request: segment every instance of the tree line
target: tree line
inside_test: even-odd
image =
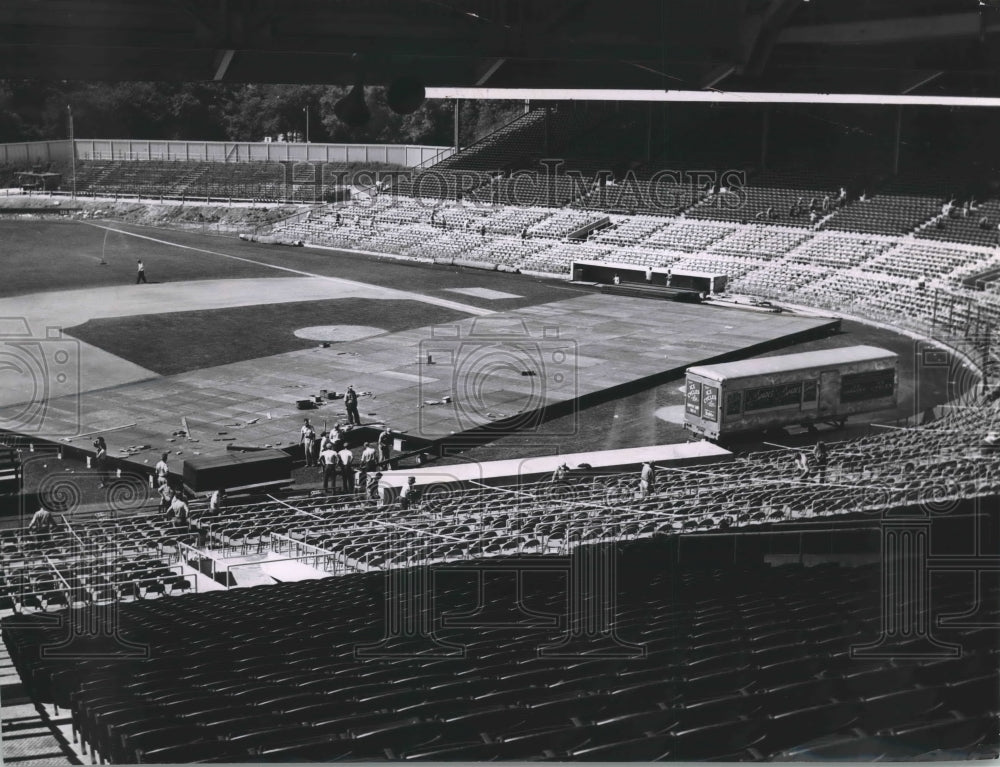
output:
[[[337,119],[332,108],[350,89],[342,86],[249,84],[122,82],[118,83],[17,81],[0,80],[0,142],[12,142],[63,139],[69,136],[68,106],[72,111],[76,138],[120,139],[260,141],[282,135],[305,140],[307,107],[311,142],[453,145],[453,100],[427,100],[412,114],[398,115],[387,106],[385,87],[366,87],[365,96],[372,117],[366,126],[351,128]],[[523,111],[523,105],[515,102],[463,101],[460,108],[461,141],[465,146],[505,124]]]

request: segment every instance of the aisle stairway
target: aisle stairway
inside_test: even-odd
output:
[[[25,692],[5,646],[0,642],[0,752],[4,764],[20,767],[53,767],[65,765],[82,764],[81,759],[73,751],[57,727],[60,723],[68,725],[70,720],[68,714],[53,718],[43,709],[35,705]]]

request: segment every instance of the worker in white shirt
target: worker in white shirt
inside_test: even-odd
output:
[[[176,493],[171,502],[167,515],[168,520],[176,517],[177,524],[187,524],[188,520],[189,508],[181,493]]]
[[[225,502],[225,489],[216,489],[211,495],[209,501],[209,512],[214,515],[221,511]]]
[[[167,461],[169,453],[165,452],[161,454],[161,460],[156,464],[154,469],[158,486],[161,485],[167,484],[169,473]]]
[[[390,427],[386,426],[384,430],[380,433],[378,438],[379,452],[379,462],[384,466],[388,464],[390,460],[393,443],[393,436]]]
[[[323,485],[324,493],[329,493],[332,485],[332,491],[336,493],[336,480],[338,464],[337,454],[333,447],[333,443],[328,441],[324,449],[320,454],[320,462],[323,472]]]
[[[315,431],[308,418],[304,420],[303,425],[300,430],[300,435],[306,467],[311,467],[315,464],[314,457],[314,453],[316,437]]]
[[[363,450],[360,459],[360,465],[365,471],[370,473],[377,469],[378,463],[377,451],[370,442],[365,442]]]
[[[400,492],[399,500],[401,509],[407,509],[416,504],[418,494],[415,485],[415,477],[410,476]]]
[[[170,506],[174,496],[174,492],[168,482],[162,482],[157,489],[160,496],[160,512],[164,514],[168,514]]]
[[[354,457],[350,449],[345,446],[337,454],[341,469],[341,474],[345,492],[353,493],[355,488],[354,475]]]
[[[34,514],[27,528],[27,531],[48,534],[52,530],[55,524],[52,512],[44,507],[40,507]]]
[[[640,476],[640,493],[643,498],[647,497],[655,491],[655,468],[651,461],[646,461],[643,465]]]

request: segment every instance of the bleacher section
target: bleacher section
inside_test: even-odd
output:
[[[687,212],[688,217],[742,222],[757,221],[768,223],[780,223],[787,226],[813,227],[822,217],[833,213],[843,179],[818,177],[801,171],[769,171],[749,179],[746,185],[740,187],[734,186],[725,191],[720,189]],[[810,210],[815,212],[817,220],[811,219]]]
[[[166,520],[134,517],[111,521],[92,520],[83,524],[73,524],[59,515],[56,531],[45,534],[18,529],[0,531],[0,560],[3,564],[0,580],[0,609],[11,608],[22,611],[28,608],[44,610],[69,604],[127,600],[141,598],[153,593],[163,595],[192,589],[192,582],[183,576],[183,568],[180,562],[180,545],[196,543],[198,535],[186,525],[175,525]]]
[[[575,201],[588,192],[592,186],[592,180],[581,177],[561,175],[547,175],[540,173],[522,171],[510,177],[496,178],[492,183],[481,186],[471,196],[477,203],[512,206],[526,206],[561,207]]]
[[[364,163],[325,163],[318,165],[299,163],[292,165],[289,188],[284,165],[277,162],[211,162],[151,160],[86,160],[76,164],[76,189],[78,195],[107,196],[119,195],[152,198],[205,198],[251,200],[289,200],[311,203],[320,202],[355,172],[364,168]],[[63,169],[63,190],[68,189],[70,176],[68,169]],[[435,196],[443,187],[439,183],[434,189]],[[316,174],[320,174],[320,184],[316,183]]]
[[[875,257],[896,244],[896,240],[888,237],[865,237],[826,231],[805,242],[789,254],[789,262],[828,267],[832,269],[843,269],[857,266],[864,261]]]
[[[825,224],[825,228],[861,233],[892,234],[904,234],[913,230],[918,226],[928,221],[941,207],[941,201],[918,196],[887,193],[881,193],[845,207],[839,211]]]
[[[520,605],[493,603],[472,622],[455,621],[424,636],[385,635],[385,582],[377,573],[128,604],[88,615],[96,636],[87,646],[113,654],[86,660],[40,657],[40,646],[58,644],[66,631],[31,616],[3,622],[3,637],[27,689],[36,699],[69,711],[75,739],[95,758],[114,763],[246,762],[251,761],[568,759],[586,761],[681,759],[756,760],[811,748],[863,758],[932,756],[946,750],[991,756],[998,745],[996,631],[977,627],[935,632],[963,646],[959,659],[907,659],[905,641],[894,655],[866,660],[851,658],[851,647],[877,640],[883,617],[878,598],[879,568],[685,564],[667,569],[662,545],[632,543],[615,547],[620,568],[614,655],[543,654],[567,636],[538,619],[564,613],[566,594],[550,580],[527,581]],[[433,605],[422,606],[429,626],[442,614],[467,615],[480,608],[478,581],[446,569],[437,571]],[[936,582],[932,602],[941,612],[962,612],[968,590]],[[985,619],[997,619],[995,583],[984,590]],[[120,640],[148,650],[148,657],[127,657]]]
[[[889,181],[878,189],[869,189],[864,202],[858,201],[840,210],[825,224],[826,228],[864,233],[899,235],[913,231],[941,214],[943,204],[954,197],[957,191],[968,183],[967,168],[959,165],[954,168],[905,174]]]
[[[664,176],[660,176],[652,180],[638,178],[632,173],[620,181],[595,186],[585,197],[576,203],[581,208],[627,214],[645,213],[653,215],[673,215],[685,210],[699,201],[703,196],[694,183]]]
[[[454,171],[434,166],[433,169],[423,171],[402,173],[387,190],[390,195],[419,198],[436,203],[454,200],[460,200],[471,196],[477,199],[475,191],[484,186],[489,186],[491,178],[489,174],[466,170]]]
[[[545,110],[537,109],[529,112],[516,119],[472,145],[455,154],[434,166],[435,170],[474,170],[486,172],[499,171],[513,167],[516,162],[537,149],[542,143],[544,135]]]
[[[528,234],[534,237],[553,239],[562,239],[586,226],[596,224],[606,217],[571,209],[564,209],[544,219],[539,223],[528,228]]]
[[[917,232],[916,236],[920,238],[961,243],[983,247],[1000,245],[1000,200],[987,200],[965,214],[962,207],[957,208],[952,216],[941,216]],[[936,225],[939,218],[942,222],[942,226]]]

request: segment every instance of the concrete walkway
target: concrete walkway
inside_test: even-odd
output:
[[[50,705],[45,711],[36,706],[25,693],[5,646],[0,642],[0,754],[3,764],[21,767],[58,767],[83,763],[78,754],[73,751],[60,728],[67,725],[69,720],[68,713],[62,712],[56,718]]]

